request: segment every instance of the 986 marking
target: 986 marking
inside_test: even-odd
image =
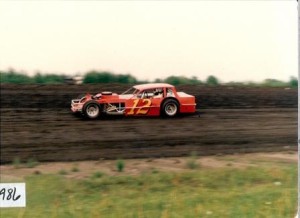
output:
[[[5,200],[10,201],[8,200],[17,201],[21,196],[22,195],[17,195],[16,192],[16,187],[12,187],[14,188],[5,189],[7,188],[2,188],[0,191],[0,198],[2,195],[2,200]]]
[[[26,198],[25,183],[0,183],[0,207],[25,207],[26,205]]]

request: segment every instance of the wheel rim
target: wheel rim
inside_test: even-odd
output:
[[[97,117],[99,113],[99,107],[97,105],[91,104],[93,105],[89,105],[86,110],[88,116],[94,118],[92,117]]]
[[[165,113],[169,116],[174,116],[177,112],[177,105],[174,103],[170,103],[166,105],[165,109]]]

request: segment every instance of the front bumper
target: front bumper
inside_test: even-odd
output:
[[[71,110],[73,113],[82,112],[83,104],[84,103],[80,103],[80,99],[73,99],[71,102]]]

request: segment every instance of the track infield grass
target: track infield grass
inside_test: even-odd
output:
[[[286,164],[278,163],[271,166],[249,167],[242,169],[235,169],[228,167],[214,169],[201,167],[183,172],[163,172],[155,170],[134,176],[130,176],[123,173],[118,176],[110,176],[100,172],[98,176],[92,175],[88,178],[78,180],[66,178],[64,174],[36,174],[25,177],[27,200],[26,208],[1,208],[0,217],[26,217],[30,218],[39,217],[96,217],[123,218],[130,217],[143,218],[147,217],[151,218],[212,217],[245,218],[259,217],[286,218],[295,216],[297,203],[297,163]],[[69,174],[77,172],[70,171]]]

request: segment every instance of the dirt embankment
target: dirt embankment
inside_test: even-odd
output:
[[[223,86],[211,87],[196,85],[184,85],[176,87],[178,91],[183,91],[196,97],[197,105],[197,109],[220,108],[297,108],[297,89],[281,88],[262,88],[240,87],[233,87]],[[79,95],[89,92],[94,94],[103,91],[112,91],[119,94],[128,89],[131,85],[108,84],[86,85],[19,85],[1,84],[1,108],[68,108],[70,105],[70,100],[77,97]]]

